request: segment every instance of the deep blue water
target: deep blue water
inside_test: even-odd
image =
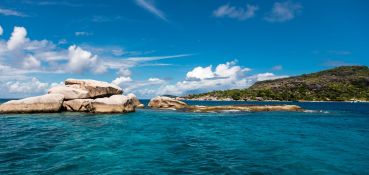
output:
[[[96,115],[80,113],[0,115],[0,174],[369,174],[369,103],[297,103],[303,107],[317,112],[304,112],[214,113],[190,113],[144,109],[138,110],[134,113],[123,114]],[[242,103],[246,102],[188,102],[192,103],[212,105]]]

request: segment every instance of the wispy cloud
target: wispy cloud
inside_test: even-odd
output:
[[[336,60],[329,60],[325,62],[322,64],[322,66],[331,67],[347,66],[357,65],[359,64],[344,62],[346,61]]]
[[[75,7],[79,7],[83,6],[83,4],[75,3],[76,2],[62,1],[50,1],[52,0],[44,1],[39,1],[23,0],[25,1],[21,1],[21,3],[33,5],[44,6],[62,6]]]
[[[153,3],[154,2],[152,2],[148,0],[135,0],[137,4],[138,5],[143,8],[149,12],[153,14],[159,18],[165,21],[169,21],[168,20],[163,12],[156,7]]]
[[[273,69],[271,70],[278,71],[283,69],[283,66],[281,65],[277,65],[271,68]]]
[[[254,17],[257,10],[259,9],[258,6],[251,5],[247,4],[246,8],[231,6],[228,4],[221,6],[213,12],[213,16],[218,17],[225,17],[232,18],[240,20],[245,20]]]
[[[159,56],[143,57],[133,57],[126,59],[125,60],[137,62],[143,62],[152,61],[165,59],[176,58],[183,57],[192,56],[192,54],[179,54],[177,55],[163,56]]]
[[[298,3],[295,3],[291,1],[287,1],[283,2],[275,2],[271,11],[266,15],[264,19],[269,22],[283,22],[291,20],[295,18],[297,14],[301,13],[302,9],[302,5]]]
[[[93,34],[94,33],[90,32],[78,31],[80,32],[75,32],[75,36],[89,36]]]
[[[352,53],[350,51],[344,50],[329,50],[328,52],[329,54],[338,55],[349,55]]]
[[[15,10],[3,8],[0,8],[0,14],[6,16],[12,16],[23,17],[27,17],[27,15],[21,12]]]

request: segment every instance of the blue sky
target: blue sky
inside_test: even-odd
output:
[[[62,1],[2,0],[0,6],[0,98],[15,98],[43,94],[52,86],[59,85],[65,78],[78,78],[102,80],[118,84],[127,92],[132,92],[142,98],[165,94],[181,95],[221,89],[238,88],[245,88],[257,81],[307,73],[342,65],[369,65],[369,1],[363,0],[320,1],[316,0],[283,1],[229,0],[220,1],[208,0],[173,0],[81,1]]]

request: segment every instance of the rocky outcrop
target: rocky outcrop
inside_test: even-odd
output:
[[[65,101],[63,103],[63,110],[73,112],[89,112],[93,111],[93,108],[92,103],[93,99],[73,99],[75,100],[71,100]]]
[[[183,102],[172,98],[159,96],[154,98],[150,100],[150,102],[148,106],[152,108],[171,109],[176,109],[187,112],[213,112],[234,111],[260,112],[263,111],[302,111],[302,108],[296,105],[237,105],[215,106],[204,106],[194,105],[192,106],[187,104]]]
[[[62,86],[56,86],[51,88],[48,92],[50,94],[62,94],[66,100],[77,99],[81,99],[90,98],[89,93],[87,90],[85,90],[73,87],[66,86],[60,85]]]
[[[144,106],[133,93],[131,93],[126,96],[129,98],[131,98],[134,104],[137,108],[144,108]]]
[[[59,112],[61,109],[64,98],[64,96],[60,94],[47,94],[41,96],[31,97],[19,100],[12,100],[0,105],[0,113],[42,113],[55,112]]]
[[[185,103],[181,101],[173,99],[173,98],[161,96],[159,96],[150,100],[148,106],[152,108],[160,108],[179,109],[188,107],[189,106]]]
[[[109,97],[104,98],[90,99],[77,99],[65,101],[63,103],[63,108],[65,111],[78,112],[102,113],[120,113],[131,112],[135,111],[136,106],[132,97],[130,96],[118,95],[114,95]]]
[[[79,89],[87,91],[87,98],[91,98],[108,97],[114,95],[119,95],[123,93],[123,90],[118,86],[105,82],[93,80],[84,80],[72,79],[69,79],[65,80],[65,86],[67,87]]]
[[[107,113],[122,113],[135,111],[135,107],[144,107],[133,93],[127,96],[121,95],[123,92],[121,88],[115,85],[105,82],[93,80],[88,80],[66,79],[64,85],[54,87],[49,90],[47,95],[27,98],[20,100],[13,100],[0,105],[0,113],[35,113],[68,111],[73,112]]]
[[[273,111],[302,111],[302,108],[296,105],[238,105],[218,106],[199,106],[195,105],[197,106],[190,106],[187,108],[185,108],[185,111],[196,112],[213,112],[232,111],[241,111],[254,112]]]
[[[97,113],[118,113],[133,112],[135,111],[135,107],[134,103],[132,99],[126,96],[122,95],[113,95],[113,96],[105,98],[98,98],[92,101],[92,111],[90,112]]]

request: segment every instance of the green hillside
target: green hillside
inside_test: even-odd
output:
[[[369,68],[366,66],[344,66],[309,74],[286,78],[256,82],[254,85],[246,89],[237,89],[221,91],[215,91],[202,94],[190,95],[185,98],[191,99],[200,98],[206,96],[214,97],[218,99],[231,98],[235,100],[282,100],[293,101],[297,100],[318,101],[337,101],[360,100],[364,100],[369,101]]]

